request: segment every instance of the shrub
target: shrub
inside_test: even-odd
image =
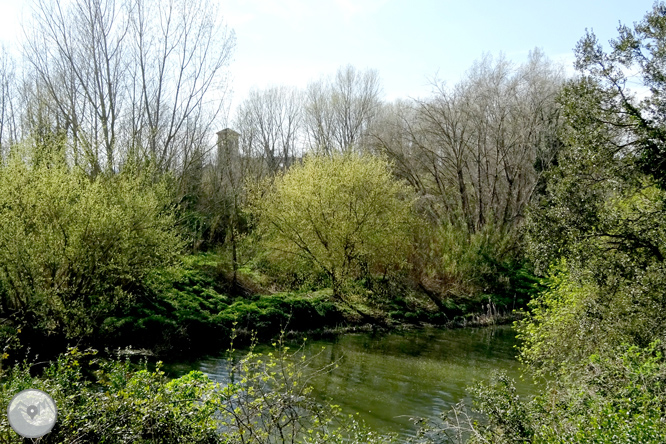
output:
[[[99,331],[99,336],[106,346],[123,346],[129,343],[134,346],[150,348],[156,351],[178,351],[187,350],[196,352],[197,343],[208,348],[228,338],[231,324],[220,324],[217,315],[226,309],[231,302],[229,297],[223,293],[222,284],[216,279],[215,262],[216,256],[209,254],[183,256],[173,266],[154,268],[144,279],[141,295],[131,306],[120,307],[104,320]]]
[[[388,273],[405,266],[410,241],[411,207],[411,192],[407,186],[393,180],[389,166],[381,158],[348,153],[329,156],[309,156],[276,179],[264,193],[256,192],[251,208],[263,236],[262,242],[272,253],[272,261],[283,261],[298,269],[325,273],[330,279],[335,297],[340,297],[343,284],[367,273]]]
[[[274,335],[283,329],[288,329],[304,331],[318,329],[328,325],[335,325],[344,321],[342,314],[334,304],[330,302],[328,297],[324,295],[310,296],[306,294],[292,294],[286,293],[259,297],[256,301],[238,300],[216,316],[220,323],[227,325],[237,322],[240,327],[248,331],[252,330],[263,336],[269,336]]]
[[[490,298],[493,303],[502,307],[517,308],[525,305],[535,292],[534,286],[537,282],[521,255],[518,233],[504,230],[490,222],[471,234],[466,225],[447,223],[437,226],[421,226],[416,247],[412,259],[417,278],[429,292],[443,298],[478,300]],[[442,301],[436,301],[440,306]]]
[[[0,399],[6,406],[17,392],[27,388],[41,389],[54,397],[58,410],[58,420],[53,430],[39,441],[45,443],[218,443],[232,444],[307,443],[388,443],[390,439],[368,431],[353,419],[341,416],[338,407],[314,402],[307,382],[309,374],[317,369],[308,369],[304,356],[290,352],[287,347],[276,344],[276,351],[263,355],[251,351],[230,368],[231,380],[228,384],[218,384],[197,370],[176,379],[169,379],[161,369],[150,370],[144,365],[136,370],[126,361],[96,359],[94,351],[81,352],[72,348],[47,367],[39,377],[32,376],[33,369],[27,364],[16,365],[3,375],[3,383],[0,387]],[[6,415],[0,417],[0,438],[7,443],[18,443],[23,441],[10,429]]]
[[[656,444],[666,442],[666,363],[661,343],[655,342],[645,348],[623,345],[604,355],[594,355],[574,366],[569,367],[569,372],[548,380],[536,396],[527,399],[516,396],[515,381],[498,372],[489,383],[478,385],[471,390],[474,406],[471,412],[462,406],[457,406],[450,412],[445,412],[443,425],[424,424],[421,430],[419,443],[432,443],[432,436],[448,436],[450,440],[443,442],[495,443],[534,442],[549,444],[570,443],[635,443]]]
[[[313,330],[328,326],[334,326],[344,322],[342,314],[330,300],[330,291],[314,292],[284,293],[233,298],[222,292],[227,288],[225,278],[219,266],[220,254],[202,253],[195,255],[183,256],[179,262],[173,266],[156,268],[147,275],[143,292],[132,306],[121,307],[103,321],[98,335],[106,347],[123,346],[129,343],[136,347],[149,348],[157,352],[207,352],[212,347],[227,347],[232,326],[236,321],[244,332],[255,331],[263,338],[276,336],[282,329],[297,330]]]
[[[159,368],[155,371],[133,370],[128,362],[95,360],[95,351],[80,352],[76,349],[71,349],[46,368],[40,377],[31,377],[31,367],[26,364],[17,365],[4,375],[0,393],[4,406],[8,404],[13,395],[26,388],[38,388],[50,394],[55,400],[58,410],[58,420],[53,430],[40,441],[46,443],[96,443],[101,442],[116,443],[139,442],[174,443],[219,443],[213,414],[217,406],[204,395],[213,393],[215,384],[199,372],[193,372],[179,379],[169,380]],[[5,415],[0,420],[0,434],[6,442],[22,442],[10,428]]]
[[[16,153],[0,169],[0,286],[1,308],[6,316],[13,313],[18,322],[23,321],[41,332],[62,334],[68,338],[79,338],[91,335],[105,316],[119,305],[130,303],[143,278],[156,265],[171,261],[182,245],[173,229],[173,218],[167,208],[169,197],[166,187],[121,173],[113,176],[90,179],[82,172],[63,163],[29,165]]]

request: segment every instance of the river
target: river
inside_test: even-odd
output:
[[[520,381],[519,362],[515,359],[517,340],[510,326],[494,327],[455,329],[446,330],[431,328],[385,333],[360,333],[344,334],[333,338],[306,342],[305,354],[313,358],[313,367],[317,368],[335,362],[339,365],[335,370],[313,379],[314,395],[340,405],[344,413],[356,413],[370,427],[379,432],[395,432],[404,437],[414,434],[415,428],[409,417],[437,418],[440,413],[466,397],[466,387],[482,380],[488,380],[494,370],[503,370],[517,381],[518,394],[528,394],[533,391],[533,385]],[[222,382],[228,381],[228,359],[213,356],[195,361],[168,364],[165,369],[171,376],[180,376],[192,370],[201,370],[215,380]]]

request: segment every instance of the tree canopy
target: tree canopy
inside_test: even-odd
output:
[[[646,346],[666,332],[666,300],[663,289],[666,282],[666,193],[665,144],[666,104],[664,100],[666,49],[666,6],[658,2],[635,27],[619,26],[619,37],[611,42],[611,52],[604,52],[591,32],[578,43],[576,65],[582,74],[567,84],[560,98],[565,124],[560,134],[565,147],[558,154],[556,167],[547,174],[546,192],[531,210],[528,227],[528,252],[540,271],[550,276],[552,288],[532,303],[533,310],[521,327],[527,342],[524,355],[527,359],[551,369],[626,343]],[[636,74],[631,81],[628,71]]]
[[[347,278],[358,276],[363,270],[381,272],[405,266],[408,251],[411,210],[410,192],[406,185],[393,179],[389,165],[380,158],[348,153],[329,156],[307,156],[302,164],[293,166],[288,172],[276,178],[271,188],[265,195],[255,196],[253,206],[267,246],[281,255],[283,260],[296,261],[324,272],[330,279],[335,295],[340,296],[340,287]]]
[[[5,315],[14,315],[21,326],[28,323],[32,329],[64,334],[67,338],[83,337],[92,334],[99,325],[117,306],[131,302],[147,272],[156,266],[172,261],[182,246],[174,226],[174,214],[168,208],[170,196],[165,182],[154,184],[128,173],[90,180],[82,170],[68,167],[62,162],[29,163],[24,160],[28,152],[16,149],[14,154],[0,169],[0,306]]]

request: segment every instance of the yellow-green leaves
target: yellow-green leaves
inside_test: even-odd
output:
[[[41,324],[32,326],[47,331],[62,331],[69,337],[80,337],[91,333],[112,309],[130,300],[131,293],[149,269],[172,259],[182,245],[175,233],[173,216],[167,211],[168,193],[164,185],[147,183],[138,177],[122,173],[92,180],[81,172],[62,163],[28,164],[19,156],[12,156],[0,169],[0,285],[4,306],[11,310],[31,311]]]
[[[412,216],[410,191],[405,185],[393,179],[388,164],[377,157],[350,153],[330,156],[310,156],[274,181],[269,191],[253,200],[252,208],[257,216],[263,240],[274,253],[273,260],[287,261],[295,266],[322,271],[331,279],[335,293],[345,280],[356,277],[364,270],[371,272],[384,272],[405,266],[409,244],[409,230]]]

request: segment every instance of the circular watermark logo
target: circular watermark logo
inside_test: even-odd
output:
[[[57,415],[57,409],[54,400],[46,393],[40,390],[34,389],[28,389],[20,392],[13,397],[8,407],[8,418],[10,426],[20,435],[26,438],[39,438],[50,432],[56,423]]]

